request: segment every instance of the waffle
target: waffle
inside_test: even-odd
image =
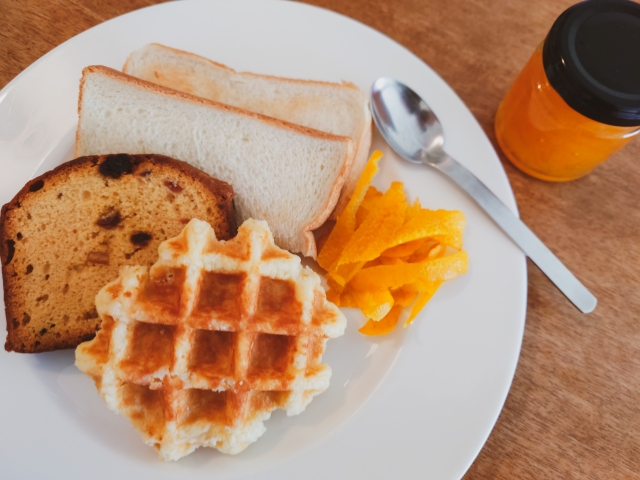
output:
[[[79,346],[76,351],[76,366],[93,378],[100,394],[111,409],[129,418],[148,444],[154,446],[164,460],[177,460],[201,446],[209,446],[229,454],[239,453],[265,432],[264,422],[276,408],[283,408],[289,416],[301,413],[314,396],[328,387],[332,369],[321,361],[327,339],[343,335],[347,320],[337,307],[326,300],[318,275],[307,267],[301,267],[300,258],[276,247],[266,222],[247,220],[232,241],[217,241],[212,228],[205,222],[193,218],[178,236],[159,245],[159,261],[150,268],[125,266],[118,279],[106,285],[96,296],[96,307],[102,321],[102,328],[94,339]]]

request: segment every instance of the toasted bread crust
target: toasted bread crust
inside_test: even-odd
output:
[[[311,136],[320,139],[343,142],[347,147],[341,168],[337,175],[331,191],[316,218],[303,227],[299,234],[304,245],[300,251],[303,255],[315,258],[317,253],[312,230],[319,227],[328,219],[336,204],[345,181],[350,171],[354,158],[353,151],[354,147],[353,142],[350,138],[331,134],[273,118],[178,91],[136,78],[105,66],[85,66],[81,80],[78,107],[78,114],[82,119],[82,111],[84,87],[87,76],[91,74],[103,75],[124,82],[134,85],[142,89],[164,95],[197,105],[205,106],[228,112],[253,118],[268,125]],[[79,147],[81,140],[82,132],[80,126],[76,133],[76,155],[80,154]]]
[[[152,263],[157,256],[157,245],[180,230],[191,212],[212,223],[220,239],[231,239],[236,232],[232,187],[207,175],[184,162],[158,155],[133,155],[119,154],[83,157],[67,162],[27,183],[10,202],[3,206],[0,215],[0,247],[7,328],[6,350],[27,353],[72,348],[94,336],[100,322],[94,312],[93,297],[100,287],[115,277],[120,266],[129,263]],[[162,221],[162,226],[154,229],[152,220],[146,212],[150,209],[164,207],[160,202],[171,197],[173,208]],[[106,159],[114,157],[124,158],[131,171],[102,173],[101,167]],[[83,292],[81,301],[70,301],[74,288],[83,289],[86,283],[88,290],[96,286],[96,292]],[[104,208],[107,204],[114,205],[117,215],[103,223]],[[84,269],[89,280],[73,282],[68,277]],[[139,185],[148,185],[137,193],[130,189],[133,176]],[[80,220],[74,211],[81,208],[91,214]],[[127,196],[147,205],[138,207],[136,203],[125,205]],[[208,204],[199,206],[193,203],[195,198]],[[92,200],[81,206],[84,195]],[[93,251],[98,244],[105,247],[99,252]],[[94,189],[98,183],[106,185],[99,190]],[[49,205],[42,210],[43,201]],[[122,196],[122,206],[117,203]]]
[[[282,77],[271,75],[259,74],[251,72],[240,72],[228,66],[193,53],[156,43],[152,43],[148,46],[152,46],[196,59],[210,64],[228,71],[231,73],[250,77],[275,80],[287,83],[314,85],[321,85],[360,91],[360,90],[353,82],[343,81],[340,83],[332,82]],[[127,74],[133,54],[130,54],[123,67],[123,73]]]

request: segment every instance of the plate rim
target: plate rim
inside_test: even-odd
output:
[[[360,27],[364,27],[372,33],[382,37],[386,42],[390,42],[399,47],[416,61],[427,67],[445,84],[470,113],[474,120],[476,128],[480,130],[484,138],[489,144],[496,155],[500,168],[501,181],[506,184],[510,204],[506,205],[518,216],[519,215],[514,192],[503,165],[497,154],[496,147],[490,142],[486,133],[473,114],[462,100],[446,81],[423,60],[406,47],[383,33],[366,24],[340,13],[317,6],[295,1],[281,0],[242,0],[243,4],[258,3],[286,4],[298,8],[313,9],[337,16]],[[6,84],[0,91],[0,103],[11,89],[22,80],[22,78],[44,61],[91,31],[117,21],[125,16],[142,14],[141,12],[154,9],[174,8],[181,3],[203,3],[234,4],[241,3],[237,0],[191,0],[187,2],[169,2],[146,6],[109,19],[77,34],[58,45],[34,61]],[[522,312],[521,330],[517,347],[517,353],[509,381],[504,387],[504,393],[497,413],[491,422],[492,426],[487,432],[482,442],[468,464],[461,471],[461,477],[468,470],[484,447],[496,424],[502,412],[514,379],[519,361],[526,321],[528,289],[528,265],[526,261],[526,256],[522,253],[521,260],[523,267],[521,280],[524,284],[523,295],[520,304]],[[350,422],[346,421],[335,430],[339,431],[345,428]]]

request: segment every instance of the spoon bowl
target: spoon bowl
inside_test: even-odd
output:
[[[443,149],[444,137],[442,126],[439,120],[423,99],[412,90],[394,79],[382,77],[374,82],[371,92],[371,102],[374,121],[391,147],[406,160],[416,163],[424,163],[429,156],[438,157]]]
[[[436,168],[449,177],[467,192],[485,211],[490,217],[524,252],[579,310],[586,314],[593,311],[597,304],[597,299],[591,293],[515,214],[510,210],[474,175],[461,164],[448,155],[444,149],[444,134],[442,125],[435,114],[421,97],[411,89],[397,80],[381,77],[373,83],[370,96],[372,114],[375,122],[382,135],[395,152],[409,162],[426,164]]]

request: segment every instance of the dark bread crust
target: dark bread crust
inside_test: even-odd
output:
[[[29,302],[25,291],[56,285],[44,278],[60,282],[60,271],[71,267],[51,256],[47,257],[46,242],[48,230],[35,231],[34,226],[25,225],[24,218],[31,218],[33,206],[42,207],[42,202],[61,197],[77,187],[80,181],[104,182],[104,191],[88,192],[95,197],[104,196],[107,191],[117,199],[126,194],[140,202],[140,209],[134,208],[132,214],[121,217],[119,212],[105,222],[95,221],[101,213],[92,211],[85,221],[69,220],[69,232],[50,241],[69,250],[80,250],[76,257],[89,258],[82,250],[83,239],[79,238],[83,231],[93,229],[93,236],[108,234],[113,245],[107,247],[106,264],[102,267],[103,259],[98,255],[88,269],[94,271],[92,279],[100,279],[107,283],[122,264],[153,263],[157,258],[157,245],[165,239],[176,235],[190,215],[211,222],[219,239],[231,239],[237,231],[233,206],[233,188],[184,162],[160,155],[137,155],[120,154],[82,157],[69,161],[27,183],[10,202],[3,206],[0,215],[0,259],[2,263],[3,284],[7,330],[6,350],[27,353],[41,352],[75,347],[81,342],[91,339],[99,327],[100,321],[95,313],[93,297],[97,292],[90,292],[84,297],[92,299],[78,313],[75,318],[69,319],[69,305],[59,310],[55,308],[62,299],[59,289],[37,291],[38,303],[51,303],[46,318],[34,312],[33,291]],[[171,231],[138,232],[135,228],[139,219],[147,230],[153,230],[152,221],[146,211],[155,206],[167,207],[156,200],[177,197],[175,209],[169,211],[168,217],[175,211],[174,218],[161,217],[162,222],[171,226]],[[122,159],[130,169],[130,173],[125,172],[121,182],[118,175],[100,170],[105,160]],[[59,213],[63,214],[66,207],[70,219],[78,206],[67,202]],[[137,192],[123,187],[132,183],[151,186]],[[123,238],[131,238],[127,245],[132,252],[125,258],[122,254]],[[163,178],[180,178],[180,184],[160,183]],[[59,229],[67,217],[49,219]],[[149,192],[154,192],[157,205],[149,205]],[[47,258],[46,271],[41,270],[42,258]],[[84,266],[75,264],[72,269],[80,269]],[[31,257],[38,257],[36,261],[31,261]]]

